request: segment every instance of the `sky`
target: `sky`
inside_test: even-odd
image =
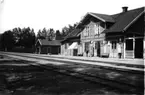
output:
[[[62,28],[69,25],[69,24],[72,25],[75,23],[80,21],[85,15],[88,12],[100,13],[105,14],[115,14],[121,12],[122,12],[122,7],[124,6],[128,6],[129,8],[127,9],[133,9],[145,6],[145,0],[0,0],[1,1],[0,6],[0,33],[3,33],[4,31],[12,29],[16,27],[22,27],[20,28],[27,27],[34,28],[34,31],[37,33],[39,29],[43,29],[44,27],[47,29],[52,28],[55,30],[60,30],[60,32]]]

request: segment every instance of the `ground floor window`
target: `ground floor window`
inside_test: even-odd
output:
[[[126,50],[133,50],[133,39],[127,39],[126,42]]]

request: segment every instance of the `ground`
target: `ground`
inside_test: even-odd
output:
[[[128,92],[123,92],[120,90],[116,89],[92,82],[79,78],[63,74],[50,70],[46,70],[46,69],[35,66],[33,66],[29,64],[30,62],[28,61],[11,59],[9,58],[2,58],[4,59],[0,59],[0,86],[1,88],[0,95],[44,95],[136,95],[138,94],[126,93]],[[108,72],[108,76],[111,77],[117,76],[118,75],[112,72],[112,74]],[[79,70],[77,71],[87,68],[84,66],[77,66],[81,68],[78,68],[75,70]],[[77,68],[74,66],[70,68]],[[96,71],[92,70],[92,73]],[[64,68],[68,66],[66,65],[65,65]],[[90,70],[89,67],[88,70]]]

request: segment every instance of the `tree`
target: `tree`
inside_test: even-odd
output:
[[[47,37],[48,35],[48,40],[51,40],[49,41],[54,40],[55,40],[55,32],[53,28],[51,28],[48,30],[48,34]]]
[[[42,34],[41,30],[39,30],[37,34],[37,39],[45,39],[45,38]]]
[[[69,30],[69,28],[65,26],[65,27],[62,28],[62,36],[64,37],[68,34]]]
[[[20,45],[20,41],[21,37],[19,36],[23,36],[21,34],[22,30],[19,26],[18,28],[14,28],[12,31],[14,36],[15,42],[15,46],[19,46]]]
[[[2,46],[5,51],[10,50],[14,47],[15,41],[14,36],[11,30],[7,30],[9,31],[5,31],[1,36],[1,38]]]
[[[15,28],[14,27],[13,32],[15,39],[15,43],[16,41],[15,46],[27,48],[30,48],[35,45],[35,36],[34,29],[30,29],[30,27],[26,27],[28,28],[19,29],[21,28]]]
[[[75,30],[77,23],[73,25],[68,25],[68,27],[65,26],[62,30],[62,36],[64,37],[68,35],[70,33]]]
[[[26,48],[32,48],[35,44],[35,36],[34,29],[30,29],[28,26],[28,28],[24,28],[22,33],[20,34],[24,36],[20,38],[22,39],[20,41],[22,46],[24,46]]]
[[[53,28],[48,29],[48,30],[45,28],[43,28],[42,32],[40,29],[37,34],[37,39],[43,39],[54,40],[55,36],[55,32]]]
[[[31,51],[31,53],[34,47],[36,38],[35,36],[34,29],[32,29],[29,27],[25,28],[21,28],[23,29],[19,28],[15,28],[11,30],[5,31],[0,37],[0,44],[1,42],[0,46],[3,50],[7,51],[16,50],[15,46],[16,47],[17,47],[23,51],[20,52],[27,52],[27,50]],[[26,50],[26,51],[24,50],[25,48]]]
[[[62,36],[59,30],[56,30],[55,36],[55,40],[62,40]]]
[[[43,37],[46,39],[48,33],[47,32],[46,28],[43,28],[42,32],[41,32]]]
[[[32,29],[29,31],[29,35],[28,35],[28,41],[27,41],[28,43],[27,43],[27,47],[29,47],[32,48],[35,45],[36,37],[35,35],[34,29]],[[28,41],[29,41],[29,42]]]

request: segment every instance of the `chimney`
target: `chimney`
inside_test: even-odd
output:
[[[127,12],[128,11],[128,7],[126,6],[124,6],[123,8],[122,6],[123,12]]]

